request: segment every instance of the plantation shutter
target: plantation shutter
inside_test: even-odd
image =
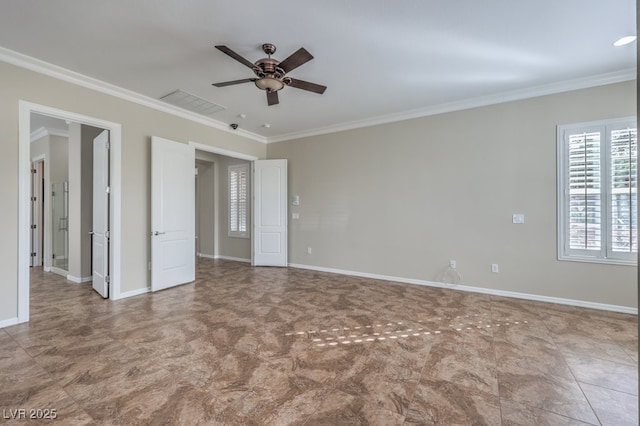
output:
[[[629,128],[611,130],[610,137],[610,168],[611,190],[610,196],[611,214],[610,218],[611,232],[611,250],[615,252],[637,252],[637,161],[637,129]]]
[[[234,166],[229,166],[229,234],[232,236],[248,236],[248,176],[249,170],[248,163],[244,165]]]
[[[568,205],[569,211],[569,248],[583,250],[601,250],[602,185],[601,166],[601,141],[602,131],[572,134],[568,134],[568,173],[569,195]]]
[[[637,206],[637,125],[635,117],[624,118],[562,126],[558,126],[558,170],[559,174],[558,209],[558,259],[604,263],[632,265],[637,262],[638,243]]]

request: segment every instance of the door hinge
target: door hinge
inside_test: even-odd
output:
[[[52,255],[52,259],[55,259],[55,256],[57,255],[53,254]]]
[[[31,257],[36,257],[37,254],[35,252],[31,252],[33,253],[30,253]]]
[[[110,231],[106,231],[104,235],[105,235],[105,238],[109,239],[110,237]]]
[[[110,192],[110,186],[108,186],[105,188],[105,191],[108,195]]]
[[[37,224],[36,226],[36,224],[32,224],[31,227],[31,229],[36,229]]]
[[[104,278],[106,283],[109,284],[110,284],[110,276],[108,275],[107,274]]]
[[[110,141],[107,141],[105,146],[108,151],[110,148]]]
[[[55,196],[55,191],[52,191],[52,196]]]
[[[37,200],[35,196],[32,196],[31,199],[31,201],[36,201]]]
[[[37,173],[37,170],[35,169],[31,169],[31,173],[33,174]]]

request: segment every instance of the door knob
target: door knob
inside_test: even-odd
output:
[[[155,231],[153,234],[154,236],[163,235],[166,233],[164,232]]]

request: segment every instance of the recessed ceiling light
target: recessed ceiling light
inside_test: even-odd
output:
[[[262,125],[264,128],[270,128],[271,126],[271,124],[267,123],[266,123]]]
[[[623,46],[631,43],[635,41],[638,38],[635,36],[627,36],[623,37],[614,42],[613,45],[617,47]]]
[[[246,114],[244,113],[242,113],[238,115],[238,117],[243,119],[246,118]]]

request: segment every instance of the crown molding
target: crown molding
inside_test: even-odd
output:
[[[132,91],[8,49],[0,46],[0,60],[7,63],[83,87],[160,111],[232,134],[263,143],[273,143],[333,133],[412,119],[524,99],[582,89],[633,80],[637,79],[637,68],[631,68],[613,72],[510,91],[417,109],[359,120],[308,130],[267,137],[243,129],[231,130],[227,124],[171,105],[153,98]]]
[[[43,126],[31,132],[30,137],[30,142],[34,142],[36,140],[46,136],[50,136],[69,137],[69,132],[64,130],[45,127]]]
[[[267,138],[258,134],[241,129],[231,130],[227,124],[171,105],[153,98],[135,92],[76,72],[11,50],[0,46],[0,61],[1,61],[86,88],[147,107],[223,131],[232,134],[263,143],[267,143]]]
[[[619,71],[536,86],[458,101],[392,114],[384,115],[305,131],[295,132],[267,138],[267,143],[272,143],[356,129],[445,113],[508,102],[582,89],[633,80],[637,79],[637,68],[630,68]]]

